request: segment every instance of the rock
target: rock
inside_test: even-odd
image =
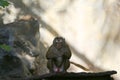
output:
[[[40,60],[42,59],[40,53],[40,44],[39,27],[39,22],[35,19],[32,16],[30,19],[26,20],[20,19],[22,20],[18,20],[12,23],[2,25],[0,28],[0,80],[7,80],[7,78],[9,78],[8,80],[10,80],[10,78],[19,78],[19,79],[24,77],[28,77],[29,76],[38,74],[38,70],[40,66],[38,65],[41,65]],[[6,79],[3,78],[7,77]]]
[[[71,72],[67,73],[50,73],[38,76],[34,76],[29,78],[24,79],[27,80],[114,80],[113,77],[110,76],[117,73],[116,71],[105,71],[103,72],[93,72],[85,73],[87,72],[73,73],[74,72],[70,73]]]
[[[19,78],[23,77],[30,76],[30,72],[29,71],[24,65],[20,59],[16,56],[10,55],[6,55],[2,58],[4,59],[1,59],[0,66],[0,71],[1,69],[0,74],[0,76],[5,76],[3,75],[7,76],[18,77]]]

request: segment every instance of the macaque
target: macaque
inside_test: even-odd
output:
[[[66,40],[62,37],[56,37],[53,41],[53,43],[48,50],[46,54],[46,57],[48,61],[47,63],[47,67],[51,73],[58,72],[67,72],[65,71],[69,68],[70,64],[70,61],[69,60],[71,56],[71,52],[70,49],[65,41]]]

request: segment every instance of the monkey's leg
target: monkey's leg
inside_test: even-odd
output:
[[[54,64],[52,60],[53,59],[48,59],[47,66],[47,67],[49,70],[49,72],[54,72]]]
[[[61,67],[60,68],[60,72],[66,72],[70,65],[70,63],[69,59],[65,59]]]

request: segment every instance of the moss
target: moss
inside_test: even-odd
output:
[[[11,49],[11,46],[4,44],[0,44],[0,48],[1,48],[8,52],[11,51],[12,47]]]
[[[8,1],[4,0],[0,0],[0,6],[2,6],[4,8],[10,4]]]

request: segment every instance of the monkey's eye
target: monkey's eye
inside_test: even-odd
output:
[[[57,39],[56,42],[59,42]]]

